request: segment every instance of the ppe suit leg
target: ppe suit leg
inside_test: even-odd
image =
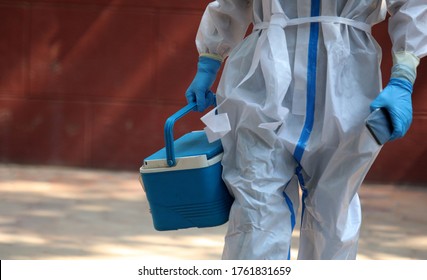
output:
[[[224,148],[223,171],[223,178],[235,198],[230,214],[229,226],[225,241],[223,259],[288,259],[292,230],[292,216],[294,211],[290,205],[284,194],[285,187],[292,177],[295,169],[296,164],[291,155],[284,147],[274,131],[257,127],[259,124],[265,122],[263,115],[255,112],[256,108],[248,106],[239,106],[239,101],[228,100],[222,107],[229,115],[233,128],[222,140]]]
[[[310,168],[312,172],[306,186],[308,193],[305,203],[304,215],[302,219],[299,254],[298,259],[355,259],[357,254],[358,241],[361,222],[361,207],[357,192],[365,176],[381,148],[374,141],[365,127],[361,127],[359,136],[352,139],[343,139],[347,141],[336,149],[324,149],[320,152],[315,153],[317,157],[323,159],[322,163]],[[303,161],[307,163],[313,155],[309,153]]]
[[[342,34],[341,30],[335,26],[324,25],[321,30],[317,52],[316,88],[315,93],[308,97],[308,101],[314,102],[314,111],[307,110],[306,116],[312,115],[313,121],[312,129],[307,141],[300,161],[306,192],[304,214],[302,218],[299,259],[355,259],[357,251],[357,244],[361,221],[360,203],[357,194],[363,180],[381,148],[371,136],[364,123],[370,112],[369,106],[380,90],[381,86],[379,63],[380,58],[379,51],[367,51],[358,44],[348,45],[359,31]],[[363,36],[365,42],[362,46],[374,46],[369,36]]]

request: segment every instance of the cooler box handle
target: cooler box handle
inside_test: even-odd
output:
[[[175,113],[167,119],[164,127],[165,141],[166,153],[167,159],[167,163],[169,167],[172,167],[176,165],[175,151],[174,146],[173,128],[176,121],[193,110],[198,105],[195,103],[190,103]]]

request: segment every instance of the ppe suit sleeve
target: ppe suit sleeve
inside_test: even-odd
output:
[[[392,42],[393,62],[392,77],[404,78],[414,83],[416,75],[416,68],[419,63],[419,59],[427,55],[427,30],[426,26],[427,20],[427,5],[425,0],[387,0],[387,5],[390,15],[388,30]]]
[[[252,0],[217,0],[208,5],[203,15],[196,38],[196,45],[200,55],[210,56],[212,58],[223,59],[227,57],[232,49],[243,39],[250,22],[251,22]]]
[[[427,4],[425,0],[388,0],[388,10],[391,16],[389,20],[389,32],[393,45],[393,52],[395,53],[404,51],[405,52],[409,52],[420,58],[421,58],[427,55],[427,30],[426,26],[427,20]]]

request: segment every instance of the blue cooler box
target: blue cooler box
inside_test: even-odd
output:
[[[221,225],[228,221],[230,207],[233,201],[221,177],[222,173],[222,167],[221,162],[223,149],[220,141],[209,143],[204,131],[193,131],[174,141],[173,136],[173,126],[175,121],[192,110],[194,103],[183,108],[168,119],[165,126],[165,147],[145,159],[140,171],[144,189],[149,203],[155,229],[160,231],[181,229],[195,227],[209,227]]]

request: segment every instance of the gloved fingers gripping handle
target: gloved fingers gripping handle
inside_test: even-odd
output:
[[[187,92],[186,95],[187,102],[188,104],[193,103],[197,104],[196,105],[193,110],[195,111],[202,112],[208,107],[212,105],[216,107],[216,98],[215,93],[214,93],[210,90],[206,92],[200,91],[194,92]]]
[[[221,61],[210,56],[200,56],[199,58],[197,72],[192,82],[186,92],[186,98],[188,103],[196,102],[197,106],[195,110],[201,112],[202,112],[208,107],[214,104],[215,100],[214,95],[211,90],[210,90],[216,78],[216,76],[221,66]]]
[[[215,95],[211,90],[206,91],[208,92],[199,92],[200,95],[199,96],[196,92],[196,95],[197,111],[202,112],[207,108],[212,105],[214,105],[216,104],[216,100]]]

